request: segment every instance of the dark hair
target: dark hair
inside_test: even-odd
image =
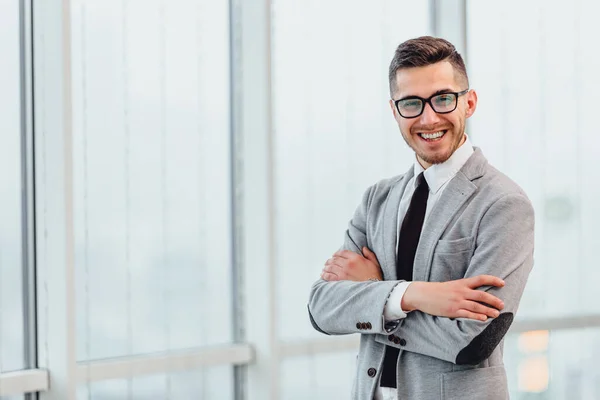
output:
[[[389,68],[389,77],[390,95],[391,97],[396,89],[396,74],[398,70],[406,68],[427,66],[433,64],[444,61],[448,61],[453,67],[455,72],[465,79],[468,86],[468,78],[465,65],[462,57],[458,52],[453,44],[444,39],[427,36],[423,36],[417,38],[408,40],[400,44],[397,48]]]

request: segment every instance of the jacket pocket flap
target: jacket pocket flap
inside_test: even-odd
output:
[[[438,240],[435,250],[434,249],[435,253],[458,253],[472,250],[474,242],[474,238],[472,235],[468,237],[452,240]]]

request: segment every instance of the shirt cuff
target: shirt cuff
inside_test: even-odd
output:
[[[404,294],[408,287],[412,282],[404,281],[396,285],[392,291],[384,308],[384,317],[385,321],[390,321],[402,319],[406,317],[408,312],[403,311],[401,308],[401,302]]]

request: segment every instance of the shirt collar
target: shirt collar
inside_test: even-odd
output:
[[[464,143],[454,152],[448,160],[440,164],[435,164],[425,170],[417,160],[415,160],[414,169],[414,176],[417,176],[424,171],[424,176],[431,192],[436,194],[444,184],[454,177],[474,152],[472,145],[467,134],[465,133],[466,139]]]

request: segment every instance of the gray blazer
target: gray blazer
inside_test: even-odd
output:
[[[446,187],[425,222],[415,257],[413,281],[446,281],[486,274],[497,276],[505,280],[504,288],[483,288],[503,300],[505,307],[500,316],[485,322],[459,318],[453,319],[433,316],[417,311],[412,312],[404,319],[386,324],[383,315],[384,306],[393,287],[397,284],[395,262],[396,231],[399,203],[408,181],[413,175],[413,167],[405,174],[378,182],[367,190],[348,227],[342,248],[360,253],[364,245],[377,254],[385,281],[352,282],[348,281],[328,282],[320,279],[312,285],[308,306],[311,323],[320,332],[333,335],[360,333],[361,337],[355,377],[351,399],[372,399],[381,372],[385,345],[400,348],[397,373],[399,399],[480,399],[491,400],[508,398],[507,380],[503,362],[503,339],[512,322],[533,264],[534,234],[534,211],[525,193],[512,181],[489,164],[479,149],[475,147],[475,152]]]

